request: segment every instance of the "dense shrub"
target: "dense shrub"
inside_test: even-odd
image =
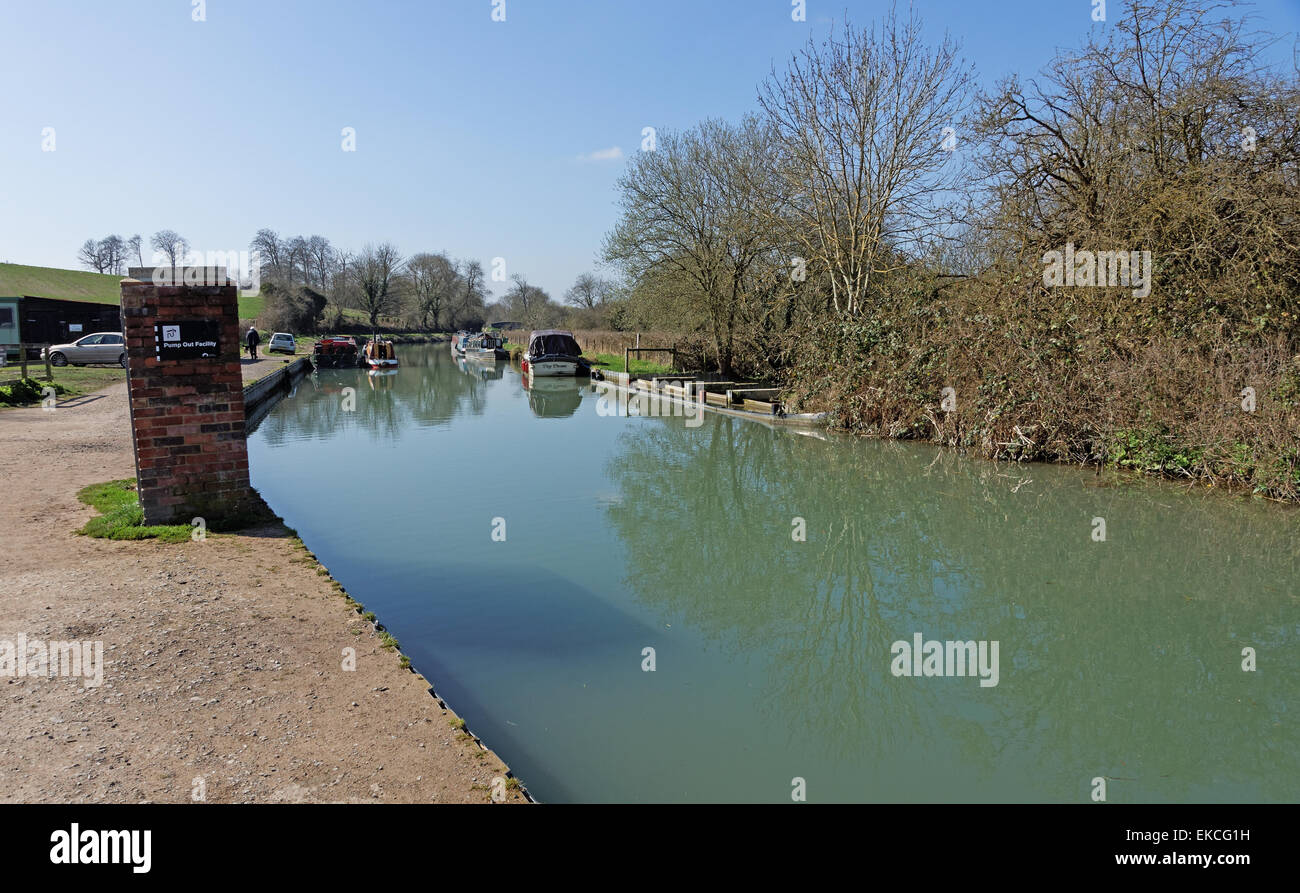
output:
[[[262,285],[262,294],[265,299],[265,308],[261,317],[264,327],[273,331],[282,331],[299,334],[315,333],[327,303],[325,296],[304,285],[284,285],[274,282],[267,282]]]

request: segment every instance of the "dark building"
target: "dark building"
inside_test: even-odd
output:
[[[28,344],[51,343],[66,343],[95,332],[122,332],[120,309],[118,305],[25,296],[19,302],[19,334],[22,342]]]

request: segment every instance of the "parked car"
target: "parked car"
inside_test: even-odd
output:
[[[86,335],[72,343],[55,345],[49,347],[49,359],[53,366],[100,364],[119,364],[125,369],[127,365],[124,336],[116,332],[103,332]],[[41,359],[45,359],[43,350]]]
[[[296,344],[294,336],[288,333],[278,332],[272,334],[268,343],[267,348],[267,353],[282,352],[292,354],[296,353]]]

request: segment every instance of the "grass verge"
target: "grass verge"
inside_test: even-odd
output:
[[[190,540],[195,529],[188,525],[143,525],[143,509],[139,503],[135,479],[123,479],[87,486],[77,493],[78,499],[99,511],[101,515],[88,521],[77,533],[93,537],[120,540],[156,539],[163,542],[176,543]],[[253,503],[240,514],[215,523],[208,523],[204,529],[204,535],[245,529],[253,526],[279,521],[278,517],[257,496]]]
[[[589,353],[584,355],[595,364],[616,372],[624,372],[629,370],[624,368],[624,358],[623,354],[599,353],[593,354]],[[672,366],[647,360],[632,358],[630,363],[632,374],[668,374],[674,372]]]
[[[139,503],[134,480],[126,479],[91,485],[78,492],[78,499],[100,512],[100,516],[91,519],[77,532],[91,537],[124,540],[157,539],[163,542],[174,543],[190,541],[193,528],[187,525],[143,525],[143,511]]]

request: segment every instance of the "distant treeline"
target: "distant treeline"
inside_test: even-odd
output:
[[[1229,481],[1289,499],[1300,492],[1300,75],[1264,62],[1269,42],[1234,4],[1201,0],[1135,0],[1095,29],[1079,49],[1063,50],[1032,80],[1010,75],[984,90],[952,41],[926,43],[917,17],[891,13],[866,29],[847,24],[822,43],[811,43],[758,87],[755,112],[738,122],[707,121],[682,132],[661,133],[630,162],[620,182],[622,217],[605,241],[604,254],[626,276],[624,317],[634,327],[686,329],[706,364],[729,374],[779,381],[797,409],[828,409],[840,426],[965,446],[994,457],[1108,463],[1212,482]]]
[[[392,243],[368,245],[356,253],[336,248],[328,238],[319,235],[282,237],[273,229],[263,228],[251,240],[245,262],[256,266],[262,293],[266,300],[261,320],[266,327],[303,333],[342,327],[349,315],[371,325],[395,324],[413,331],[433,332],[477,328],[489,322],[512,320],[535,328],[564,325],[574,328],[616,328],[622,313],[622,296],[614,282],[591,273],[580,274],[560,304],[518,272],[510,277],[510,287],[500,301],[489,304],[483,265],[480,261],[455,259],[445,253],[421,252],[405,258]],[[85,241],[78,254],[79,263],[96,272],[121,275],[131,263],[144,267],[143,238],[113,236]],[[172,230],[163,230],[150,237],[151,261],[162,258],[170,265],[206,262],[192,252],[189,240]],[[253,270],[243,268],[237,272],[248,286]],[[224,259],[232,252],[219,252]]]
[[[581,274],[565,296],[566,305],[557,304],[544,289],[529,283],[526,276],[516,273],[510,277],[510,287],[500,301],[489,304],[484,267],[479,260],[453,258],[444,253],[422,252],[406,257],[391,243],[367,245],[358,252],[340,251],[322,236],[281,238],[274,230],[262,229],[255,236],[249,248],[260,261],[262,292],[268,299],[262,321],[269,326],[312,332],[319,325],[338,329],[347,308],[358,311],[371,326],[393,321],[413,331],[429,332],[477,329],[489,322],[512,320],[534,327],[562,324],[587,325],[604,323],[617,313],[615,285],[590,273]]]

